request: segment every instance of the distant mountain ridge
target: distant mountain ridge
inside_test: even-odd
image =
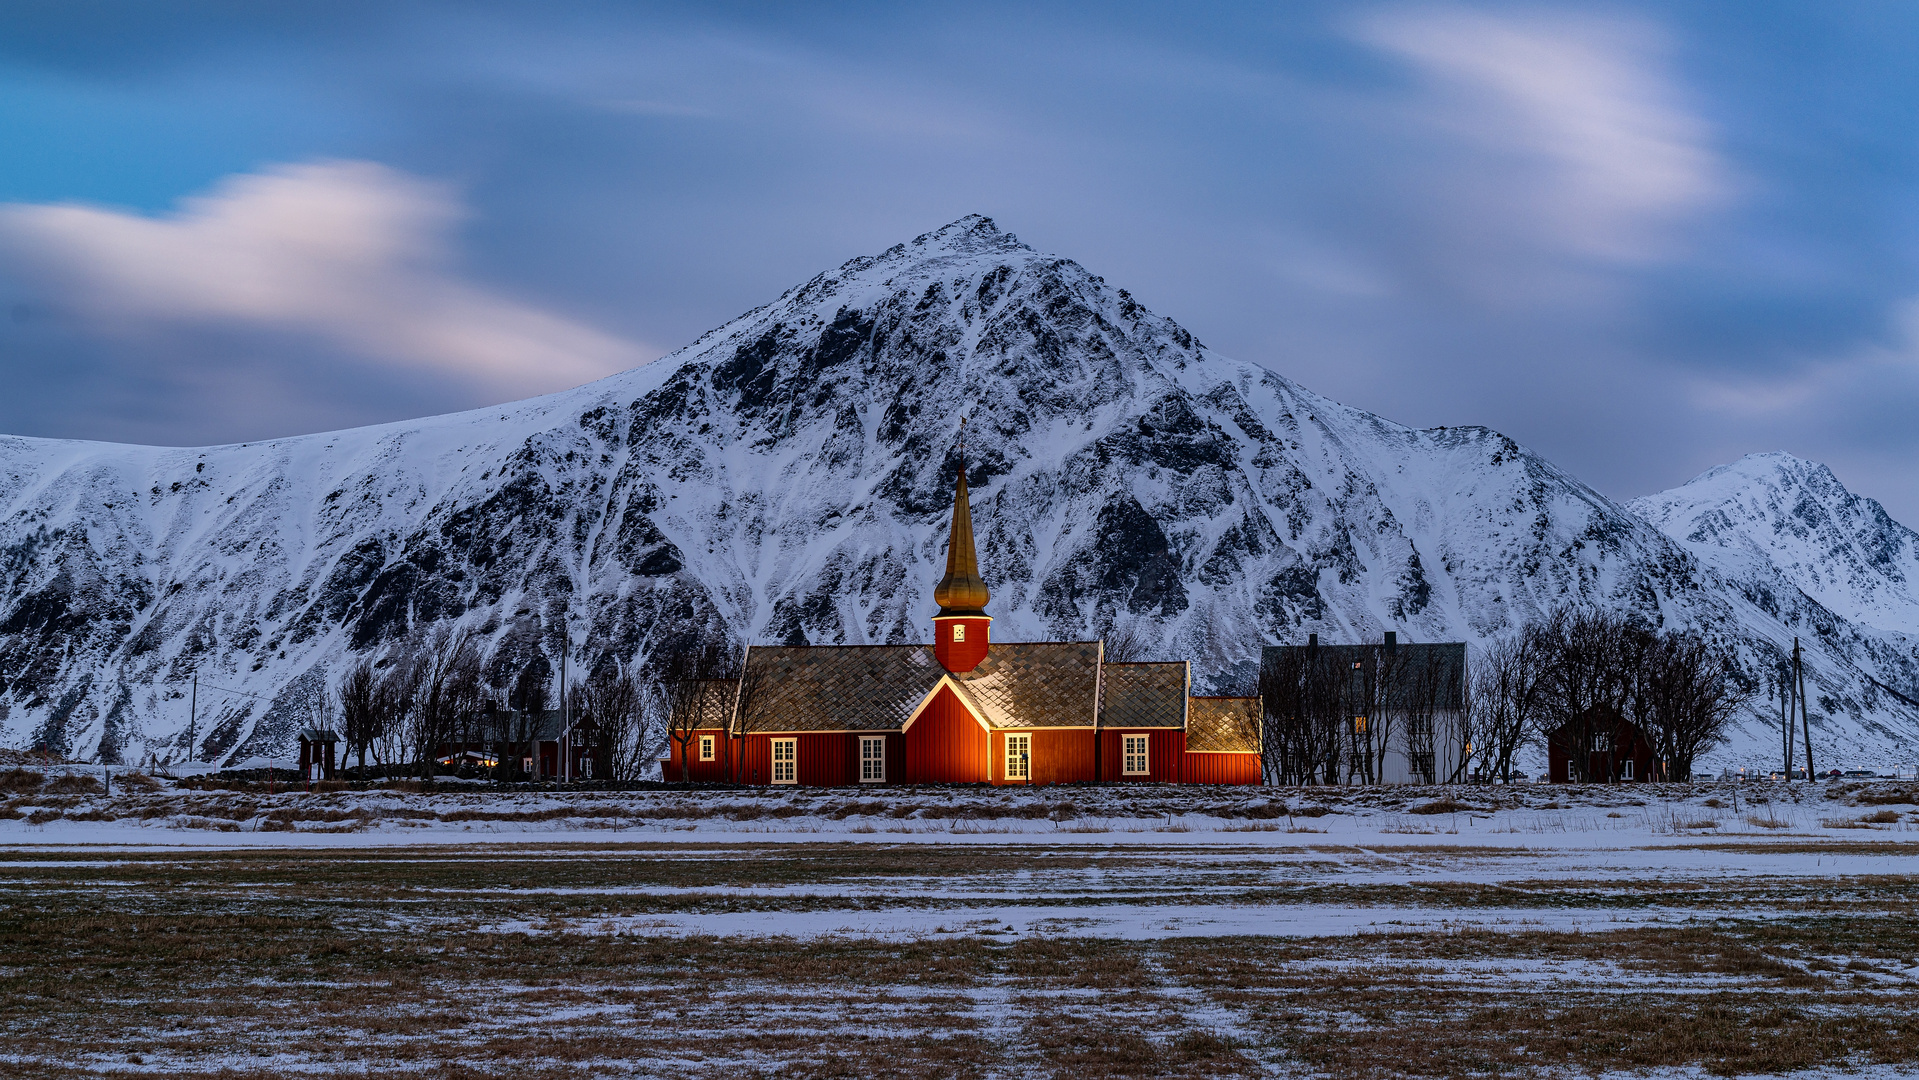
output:
[[[960,416],[995,640],[1096,637],[1124,629],[1167,657],[1192,658],[1202,689],[1245,688],[1260,645],[1316,633],[1346,641],[1396,629],[1411,640],[1485,640],[1564,600],[1611,605],[1655,625],[1691,625],[1736,647],[1748,677],[1760,680],[1797,631],[1809,639],[1820,692],[1816,736],[1847,760],[1909,756],[1919,727],[1919,661],[1896,631],[1831,608],[1783,574],[1761,581],[1717,553],[1738,550],[1748,562],[1784,556],[1674,537],[1496,432],[1476,427],[1414,430],[1318,396],[1275,372],[1217,356],[1182,328],[1069,260],[1036,252],[977,215],[820,275],[653,364],[557,395],[443,417],[237,446],[175,449],[0,437],[0,739],[123,761],[185,753],[188,681],[197,670],[204,688],[192,752],[212,761],[283,749],[343,662],[454,620],[482,634],[496,679],[569,643],[576,665],[644,655],[674,637],[721,628],[762,643],[925,641],[939,575]],[[1758,714],[1725,759],[1770,745]],[[1892,580],[1841,591],[1896,607]],[[1710,503],[1704,487],[1670,505]],[[1817,582],[1853,577],[1823,564]]]
[[[1850,493],[1827,467],[1779,451],[1752,455],[1708,471],[1681,487],[1632,501],[1628,507],[1705,558],[1737,574],[1748,565],[1771,566],[1787,581],[1833,613],[1854,623],[1910,637],[1919,637],[1919,534],[1894,520],[1877,501]]]

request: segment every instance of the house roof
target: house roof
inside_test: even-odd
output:
[[[936,661],[932,647],[924,645],[774,646],[752,648],[748,656],[740,725],[745,732],[828,731],[901,731],[918,707],[949,673]],[[951,676],[962,699],[994,728],[1092,727],[1098,699],[1100,643],[996,643],[975,670]]]
[[[560,709],[526,711],[493,711],[478,715],[471,725],[459,733],[460,738],[448,741],[467,741],[473,739],[486,743],[511,742],[556,741],[565,736],[567,715]]]
[[[1100,707],[1100,726],[1107,728],[1180,728],[1186,723],[1187,694],[1190,688],[1189,667],[1185,662],[1141,662],[1137,663],[1107,663],[1104,668]]]
[[[1255,753],[1261,750],[1260,733],[1261,700],[1256,697],[1193,697],[1188,702],[1188,722],[1185,747],[1188,752],[1236,752]]]
[[[738,691],[738,679],[726,678],[693,680],[685,684],[683,689],[676,688],[674,707],[678,709],[691,709],[697,718],[692,725],[695,730],[730,729],[732,725],[735,699]]]

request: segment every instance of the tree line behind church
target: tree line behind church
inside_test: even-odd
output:
[[[564,681],[544,655],[513,668],[489,670],[478,639],[468,632],[443,629],[351,664],[322,710],[338,720],[346,765],[363,776],[414,773],[425,779],[449,771],[509,782],[532,779],[528,765],[538,740],[555,736],[557,722],[597,765],[596,778],[631,781],[644,778],[659,756],[673,680],[724,651],[717,643],[661,651],[651,666],[604,656]]]
[[[1259,693],[1263,701],[1263,758],[1268,783],[1303,784],[1375,782],[1388,746],[1402,749],[1418,781],[1439,783],[1515,778],[1528,747],[1544,748],[1571,761],[1572,781],[1591,781],[1594,754],[1604,757],[1613,727],[1622,720],[1636,726],[1650,745],[1660,780],[1688,781],[1699,756],[1722,741],[1751,694],[1730,653],[1691,629],[1652,630],[1608,611],[1567,605],[1472,653],[1470,662],[1447,668],[1380,645],[1334,650],[1281,649],[1261,668]],[[1451,755],[1433,752],[1443,742],[1456,749]]]
[[[1479,650],[1458,670],[1416,660],[1410,651],[1369,645],[1357,679],[1350,651],[1289,650],[1261,668],[1257,692],[1263,700],[1262,759],[1267,784],[1381,783],[1386,748],[1398,746],[1413,764],[1414,782],[1441,783],[1514,778],[1527,748],[1554,746],[1581,768],[1611,717],[1635,723],[1653,745],[1665,780],[1688,781],[1697,758],[1724,738],[1731,720],[1749,697],[1729,654],[1691,630],[1649,630],[1610,612],[1566,606]],[[742,671],[743,649],[720,634],[675,642],[628,661],[605,655],[572,674],[562,692],[554,665],[542,656],[509,671],[487,663],[474,634],[442,629],[354,663],[345,671],[324,710],[339,721],[347,765],[364,775],[463,773],[506,781],[527,781],[533,742],[561,716],[598,763],[594,777],[626,782],[649,778],[668,754],[686,770],[699,730],[716,726],[714,716],[747,706],[759,689]],[[1123,627],[1108,641],[1109,660],[1145,659],[1145,640]],[[713,749],[730,777],[737,772],[732,739]],[[486,747],[486,753],[449,761],[448,747]],[[1464,752],[1435,753],[1446,739]]]

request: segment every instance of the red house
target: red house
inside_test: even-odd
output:
[[[1659,768],[1654,749],[1640,728],[1611,709],[1601,705],[1577,720],[1560,726],[1547,735],[1550,782],[1585,782],[1602,783],[1648,781],[1656,779]],[[1587,766],[1582,774],[1573,767],[1583,757]]]
[[[1188,663],[1108,663],[1102,641],[991,644],[988,591],[978,571],[963,467],[956,488],[946,573],[935,590],[934,645],[756,647],[749,650],[740,679],[704,684],[685,707],[694,711],[676,735],[662,764],[666,779],[764,784],[843,785],[962,783],[1044,784],[1092,781],[1255,784],[1260,782],[1258,698],[1191,698]]]

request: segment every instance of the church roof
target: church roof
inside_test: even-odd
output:
[[[1260,751],[1260,725],[1261,699],[1257,697],[1194,697],[1189,700],[1189,715],[1185,747],[1188,752],[1233,752],[1254,753]]]
[[[754,647],[748,655],[740,720],[745,732],[862,731],[900,731],[918,706],[949,673],[935,660],[933,648],[925,645]],[[951,676],[963,700],[996,728],[1092,727],[1098,697],[1099,643],[996,643],[975,670]]]
[[[1185,725],[1189,675],[1188,663],[1183,662],[1114,662],[1105,664],[1100,711],[1102,728],[1179,728]]]

